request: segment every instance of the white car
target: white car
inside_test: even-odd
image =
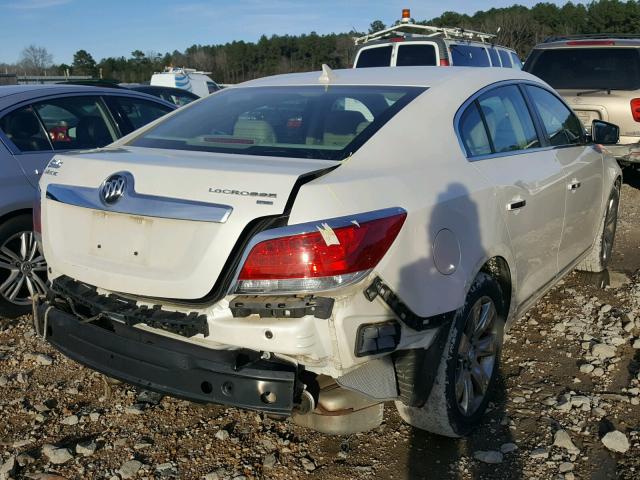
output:
[[[449,436],[465,435],[482,418],[497,374],[503,330],[574,267],[601,271],[607,264],[614,237],[622,172],[602,145],[617,142],[617,126],[595,121],[592,139],[562,99],[540,79],[514,69],[411,67],[359,69],[284,75],[248,82],[182,108],[102,150],[56,156],[42,176],[40,224],[51,284],[49,298],[36,298],[35,329],[66,355],[105,374],[145,388],[197,401],[218,403],[292,416],[297,423],[325,432],[346,433],[375,427],[381,422],[383,402],[393,400],[403,418],[416,427]]]

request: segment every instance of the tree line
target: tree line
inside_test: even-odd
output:
[[[32,45],[24,49],[20,61],[16,65],[0,64],[0,72],[15,72],[19,74],[82,75],[114,79],[123,82],[147,82],[152,74],[168,66],[183,66],[209,72],[214,79],[221,83],[235,83],[272,74],[318,70],[324,62],[334,68],[348,68],[352,63],[357,50],[352,39],[367,32],[350,32],[321,35],[314,32],[297,36],[285,35],[262,36],[257,42],[236,41],[217,45],[192,45],[185,50],[162,53],[134,50],[129,57],[109,57],[96,61],[87,50],[78,50],[74,55],[72,64],[53,65],[51,54],[45,48]],[[640,1],[598,0],[585,5],[569,2],[561,6],[551,3],[541,2],[529,8],[521,5],[479,11],[472,15],[447,12],[433,19],[416,19],[417,23],[439,26],[459,27],[497,34],[497,43],[513,48],[524,59],[533,46],[549,36],[591,33],[640,33]],[[370,24],[369,33],[386,28],[384,21],[376,20]]]

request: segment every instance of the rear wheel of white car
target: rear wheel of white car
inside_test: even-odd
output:
[[[467,434],[480,422],[485,411],[498,373],[505,314],[504,301],[500,286],[494,278],[484,273],[480,273],[475,280],[468,294],[464,305],[456,314],[453,321],[434,383],[426,403],[421,407],[410,407],[401,402],[396,403],[399,414],[409,424],[417,428],[450,437],[459,437]]]
[[[619,179],[615,183],[610,195],[605,209],[605,213],[600,225],[595,242],[590,252],[582,261],[576,269],[589,272],[602,272],[607,268],[612,252],[615,236],[617,224],[617,218],[621,186]]]
[[[33,294],[44,294],[46,290],[46,262],[40,251],[33,230],[31,215],[19,215],[8,220],[0,226],[0,317],[14,318],[27,313],[31,311],[31,298]]]

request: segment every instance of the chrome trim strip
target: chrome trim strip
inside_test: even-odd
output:
[[[244,250],[233,277],[226,295],[236,294],[239,286],[239,282],[238,278],[241,270],[249,254],[255,245],[263,241],[283,237],[319,231],[317,230],[327,224],[331,229],[349,226],[355,223],[363,223],[408,212],[402,208],[396,207],[374,211],[329,219],[320,220],[270,229],[260,232],[253,237]],[[355,280],[355,282],[350,282],[349,285],[356,283],[367,275],[363,275]],[[346,285],[342,285],[324,291],[331,291]],[[362,271],[367,274],[371,271]],[[262,295],[269,295],[268,292]]]
[[[101,185],[95,188],[55,184],[48,184],[45,198],[61,203],[89,209],[118,213],[140,216],[169,219],[221,223],[225,223],[234,209],[231,206],[166,197],[136,193],[130,173],[126,192],[116,203],[107,205],[100,198]]]

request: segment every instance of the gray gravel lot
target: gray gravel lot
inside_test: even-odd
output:
[[[462,440],[442,439],[403,425],[391,404],[386,408],[384,425],[372,432],[345,437],[331,437],[307,431],[286,421],[274,420],[255,413],[214,406],[204,406],[170,398],[146,396],[125,385],[109,385],[103,377],[67,359],[34,336],[27,317],[14,322],[0,319],[0,478],[75,479],[178,478],[191,479],[294,478],[462,478],[638,478],[640,474],[640,212],[640,177],[630,174],[623,188],[618,235],[608,287],[602,288],[604,277],[572,273],[511,329],[506,340],[501,383],[485,423],[471,437]]]

